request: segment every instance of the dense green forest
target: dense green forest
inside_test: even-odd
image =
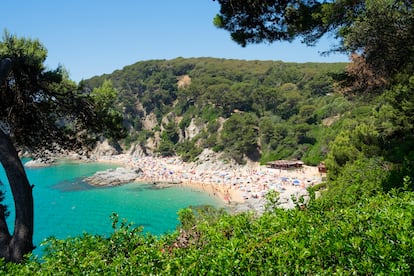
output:
[[[301,159],[310,164],[315,165],[326,158],[327,146],[333,137],[332,127],[326,126],[349,111],[352,104],[343,96],[334,92],[334,77],[344,71],[345,64],[324,64],[312,63],[300,64],[266,61],[251,61],[204,58],[196,58],[190,59],[178,58],[173,60],[156,60],[139,62],[109,74],[83,81],[80,84],[87,93],[109,81],[118,92],[116,105],[119,112],[123,113],[124,123],[128,130],[128,136],[121,142],[127,148],[132,143],[137,143],[143,147],[144,152],[165,155],[179,154],[184,160],[194,161],[203,148],[210,148],[218,152],[224,152],[227,157],[242,163],[248,158],[262,163],[272,160],[286,158]],[[195,125],[198,130],[194,135],[186,138],[186,130],[191,124]],[[156,118],[155,124],[148,126],[143,124],[144,119],[151,117]],[[155,147],[148,148],[148,138],[159,137],[155,142]]]

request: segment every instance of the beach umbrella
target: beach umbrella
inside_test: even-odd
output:
[[[295,179],[291,182],[295,185],[300,185],[300,181],[297,179]]]

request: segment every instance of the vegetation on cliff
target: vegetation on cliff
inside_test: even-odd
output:
[[[129,133],[123,142],[125,144],[138,143],[148,152],[170,155],[178,153],[187,160],[194,160],[203,148],[211,148],[217,151],[226,153],[228,157],[242,163],[248,158],[263,162],[283,158],[292,158],[303,159],[309,163],[315,165],[326,157],[327,146],[331,138],[326,132],[331,132],[322,122],[334,116],[341,117],[349,110],[352,104],[343,96],[335,93],[333,78],[344,70],[346,64],[320,64],[314,63],[300,64],[266,61],[249,61],[202,58],[185,59],[178,58],[173,60],[156,60],[139,62],[112,73],[83,81],[81,85],[85,91],[92,91],[109,80],[118,92],[117,109],[123,113],[124,123]],[[145,124],[145,119],[155,116],[157,120],[152,125]],[[187,134],[190,126],[196,129],[193,135]]]

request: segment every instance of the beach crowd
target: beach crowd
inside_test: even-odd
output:
[[[226,203],[244,203],[246,200],[263,198],[271,189],[281,193],[279,194],[289,199],[291,195],[302,193],[308,187],[322,182],[322,176],[316,167],[304,166],[297,169],[285,170],[269,168],[265,166],[261,166],[257,163],[243,166],[240,165],[228,164],[223,161],[194,163],[187,163],[182,161],[177,157],[167,157],[163,158],[146,156],[147,157],[133,157],[126,154],[122,154],[100,159],[100,161],[109,162],[115,162],[128,167],[143,170],[136,182],[155,183],[167,183],[181,185],[200,190],[221,198]]]

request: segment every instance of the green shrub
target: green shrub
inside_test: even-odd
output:
[[[394,190],[391,194],[378,193],[373,196],[363,196],[360,200],[348,205],[329,205],[336,207],[325,208],[323,199],[314,201],[306,208],[287,210],[271,208],[261,216],[257,216],[252,213],[229,214],[223,210],[219,210],[209,207],[190,209],[184,209],[179,212],[180,224],[177,231],[157,237],[143,232],[141,227],[136,228],[125,221],[118,222],[118,216],[113,216],[114,232],[108,237],[87,234],[64,240],[50,238],[45,244],[46,250],[42,260],[28,259],[24,264],[7,264],[0,262],[0,272],[5,275],[66,275],[70,274],[107,275],[143,274],[172,275],[182,274],[187,275],[217,274],[222,275],[259,274],[272,275],[276,274],[321,275],[381,274],[388,275],[411,275],[414,271],[414,193]]]

